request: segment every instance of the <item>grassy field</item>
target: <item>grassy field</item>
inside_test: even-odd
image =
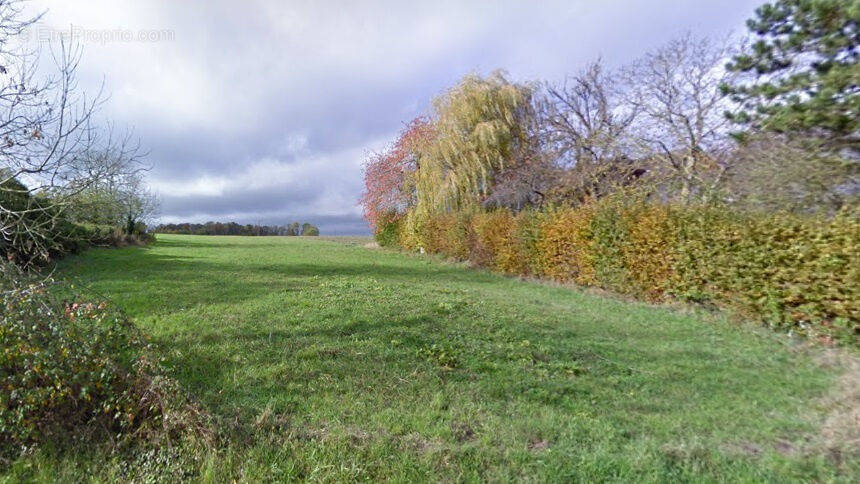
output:
[[[177,380],[223,425],[231,425],[238,437],[228,446],[173,463],[171,454],[143,457],[129,464],[127,457],[87,451],[57,455],[44,451],[14,465],[9,479],[101,480],[134,472],[168,473],[179,467],[200,480],[398,480],[673,481],[850,480],[857,464],[826,451],[819,441],[827,409],[822,402],[839,376],[837,369],[819,363],[819,351],[789,342],[788,337],[708,316],[616,300],[565,288],[510,279],[428,258],[363,248],[360,239],[343,242],[302,238],[160,236],[154,247],[91,251],[61,262],[58,272],[114,299],[152,337]]]

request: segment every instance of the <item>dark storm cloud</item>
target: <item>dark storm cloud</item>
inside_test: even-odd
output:
[[[268,187],[260,189],[244,190],[228,190],[223,195],[209,196],[205,195],[187,196],[174,196],[169,194],[163,195],[162,202],[164,210],[172,215],[182,218],[195,217],[202,213],[216,216],[238,213],[253,213],[258,212],[269,213],[283,210],[288,217],[290,208],[300,203],[307,202],[315,202],[319,195],[313,187],[302,187],[288,191],[278,187]]]
[[[514,2],[347,2],[343,1],[291,2],[252,0],[240,3],[225,1],[34,1],[50,9],[44,25],[172,33],[154,41],[83,42],[82,85],[93,90],[104,80],[113,96],[104,114],[117,123],[133,125],[150,154],[152,186],[162,195],[164,221],[234,220],[241,223],[284,223],[295,220],[316,222],[324,233],[366,233],[356,202],[362,186],[360,164],[367,151],[381,148],[407,120],[427,110],[431,99],[466,73],[506,68],[516,80],[559,79],[600,55],[611,64],[620,64],[687,30],[710,35],[724,35],[732,28],[739,30],[759,0],[699,1],[690,0]]]

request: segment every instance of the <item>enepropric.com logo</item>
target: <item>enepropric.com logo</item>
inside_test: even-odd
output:
[[[142,29],[136,30],[124,28],[106,29],[91,29],[76,25],[71,25],[65,29],[43,26],[36,27],[33,32],[27,32],[28,36],[39,42],[53,43],[60,42],[85,44],[90,43],[99,44],[118,43],[175,41],[175,31],[171,29]]]

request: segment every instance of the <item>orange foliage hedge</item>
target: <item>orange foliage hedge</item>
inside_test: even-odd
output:
[[[516,243],[514,239],[514,217],[512,213],[506,210],[498,210],[490,212],[475,214],[471,220],[472,237],[471,241],[470,260],[479,265],[484,266],[503,272],[510,272],[512,259],[516,259]]]
[[[623,258],[623,266],[628,274],[632,292],[648,300],[660,300],[670,287],[675,262],[677,243],[677,236],[670,209],[666,206],[646,205],[625,212],[624,216],[629,227],[628,236],[622,250]]]
[[[579,206],[513,213],[507,210],[469,213],[449,213],[429,216],[427,220],[402,219],[398,228],[401,247],[439,253],[508,274],[530,275],[608,289],[650,301],[677,299],[714,304],[775,326],[835,338],[857,344],[860,327],[860,221],[857,211],[826,220],[787,215],[739,213],[722,207],[681,207],[607,199]]]
[[[585,285],[596,284],[594,265],[593,239],[591,235],[591,222],[595,212],[590,204],[578,209],[566,208],[549,211],[539,225],[539,236],[536,244],[541,275],[560,281],[571,281]]]

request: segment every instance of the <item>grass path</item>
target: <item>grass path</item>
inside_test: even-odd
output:
[[[851,469],[810,448],[822,416],[817,404],[839,375],[816,364],[813,352],[790,347],[785,337],[669,309],[602,298],[568,289],[514,280],[437,261],[329,241],[298,238],[160,236],[157,244],[146,249],[94,250],[61,262],[59,275],[72,277],[113,298],[153,337],[179,381],[215,416],[252,430],[252,437],[202,459],[198,469],[202,478],[252,480],[308,479],[487,480],[620,481],[849,479]],[[62,475],[107,475],[118,462],[65,458]]]

